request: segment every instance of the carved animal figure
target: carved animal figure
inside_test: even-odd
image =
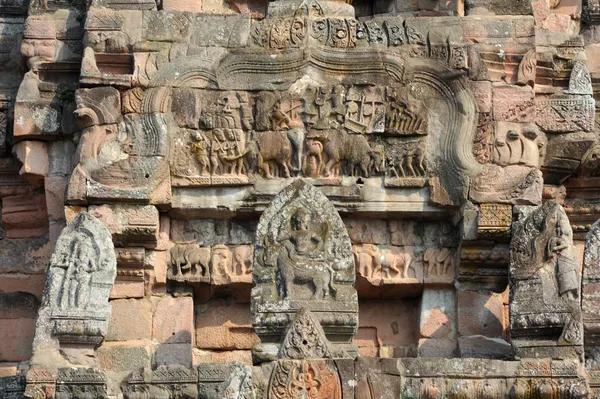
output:
[[[323,151],[327,156],[328,160],[324,168],[323,176],[335,175],[341,169],[349,175],[356,177],[370,177],[371,166],[377,163],[377,157],[380,156],[381,149],[372,149],[365,137],[361,135],[351,135],[341,130],[328,131],[327,138],[323,143]]]
[[[454,259],[451,250],[447,248],[428,248],[424,254],[424,261],[428,263],[428,276],[443,276],[448,274],[452,272]]]
[[[280,177],[290,178],[290,174],[292,154],[292,146],[285,131],[262,132],[258,137],[258,166],[267,178],[273,178],[275,174]]]
[[[396,254],[392,257],[388,257],[388,261],[384,262],[382,265],[382,269],[385,278],[391,278],[395,276],[391,273],[394,273],[397,275],[401,275],[401,278],[409,278],[408,273],[412,266],[414,271],[414,265],[412,265],[413,259],[413,255],[408,252],[403,252],[405,253]]]
[[[321,255],[323,251],[324,242],[320,237],[312,232],[309,227],[310,214],[300,208],[291,218],[291,231],[278,240],[283,244],[279,252],[277,260],[278,271],[281,283],[280,295],[285,299],[292,294],[293,283],[311,283],[314,287],[313,298],[322,299],[329,297],[330,293],[335,293],[336,289],[333,284],[333,271],[327,262],[323,261]]]
[[[426,142],[423,140],[416,141],[400,142],[393,146],[388,146],[386,149],[386,161],[388,168],[388,174],[397,177],[424,177],[426,174],[425,162],[426,150]]]
[[[211,252],[209,248],[202,248],[195,244],[176,244],[169,252],[169,264],[173,269],[172,269],[175,276],[192,275],[206,275],[208,269],[211,256]]]
[[[326,137],[318,135],[311,133],[307,139],[305,143],[305,149],[303,163],[303,171],[305,175],[312,177],[316,177],[321,176],[323,169],[323,141],[327,140]],[[311,157],[315,158],[316,162],[316,171],[315,176],[311,176],[307,170],[309,163]]]

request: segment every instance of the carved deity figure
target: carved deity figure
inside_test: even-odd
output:
[[[89,301],[92,274],[103,267],[99,263],[99,255],[98,248],[94,246],[91,237],[83,232],[77,232],[71,244],[71,252],[63,254],[63,262],[57,266],[66,269],[59,298],[59,307],[63,309],[68,308],[85,309]]]
[[[573,249],[573,234],[566,214],[562,207],[553,201],[548,201],[527,215],[523,222],[517,224],[511,244],[510,259],[511,294],[511,333],[517,345],[519,340],[535,341],[539,335],[553,335],[552,331],[563,332],[555,337],[555,344],[568,345],[581,345],[582,336],[580,294],[580,281],[576,258]],[[546,341],[540,341],[539,346],[547,346]],[[555,354],[561,357],[564,351]]]
[[[314,296],[321,299],[328,296],[336,290],[333,284],[333,271],[324,260],[324,240],[309,228],[310,214],[303,209],[298,209],[292,216],[290,222],[290,231],[281,235],[279,241],[283,244],[277,259],[278,270],[282,281],[281,296],[285,298],[289,296],[294,282],[310,283],[314,285]]]
[[[576,259],[572,251],[572,231],[567,217],[561,207],[552,201],[545,204],[525,221],[524,229],[530,229],[531,233],[538,233],[526,243],[520,243],[511,249],[513,258],[520,269],[515,270],[515,277],[520,278],[532,276],[545,266],[549,265],[554,266],[555,276],[559,295],[568,300],[578,300],[579,282]]]

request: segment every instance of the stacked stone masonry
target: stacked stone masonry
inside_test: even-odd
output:
[[[479,398],[560,399],[600,398],[600,123],[595,100],[600,98],[600,0],[8,0],[0,2],[0,398],[103,398],[294,399]]]

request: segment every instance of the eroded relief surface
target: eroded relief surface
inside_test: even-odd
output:
[[[600,397],[599,231],[600,145],[596,112],[600,74],[600,3],[596,0],[272,0],[91,0],[0,0],[0,398],[233,399],[537,398],[568,399]]]

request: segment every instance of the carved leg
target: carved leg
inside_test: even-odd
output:
[[[426,170],[424,164],[424,155],[422,155],[418,157],[418,167],[420,170],[422,174],[422,176],[425,176],[426,174]]]
[[[406,160],[406,164],[407,168],[411,174],[411,176],[417,176],[413,167],[413,156],[411,155],[412,156],[408,156]]]
[[[324,168],[324,177],[329,177],[331,174],[331,170],[332,168],[335,164],[336,163],[334,159],[330,158],[332,159],[329,159]]]
[[[409,257],[410,258],[404,259],[403,277],[404,278],[408,278],[408,271],[412,261],[413,260]]]
[[[290,176],[290,169],[288,166],[286,161],[282,161],[278,159],[277,162],[277,163],[281,170],[282,169],[283,169],[283,173],[285,178],[289,178]]]
[[[398,164],[399,169],[401,174],[401,177],[406,177],[406,173],[403,167],[403,164],[404,160],[401,160]],[[400,177],[399,175],[398,177]]]

